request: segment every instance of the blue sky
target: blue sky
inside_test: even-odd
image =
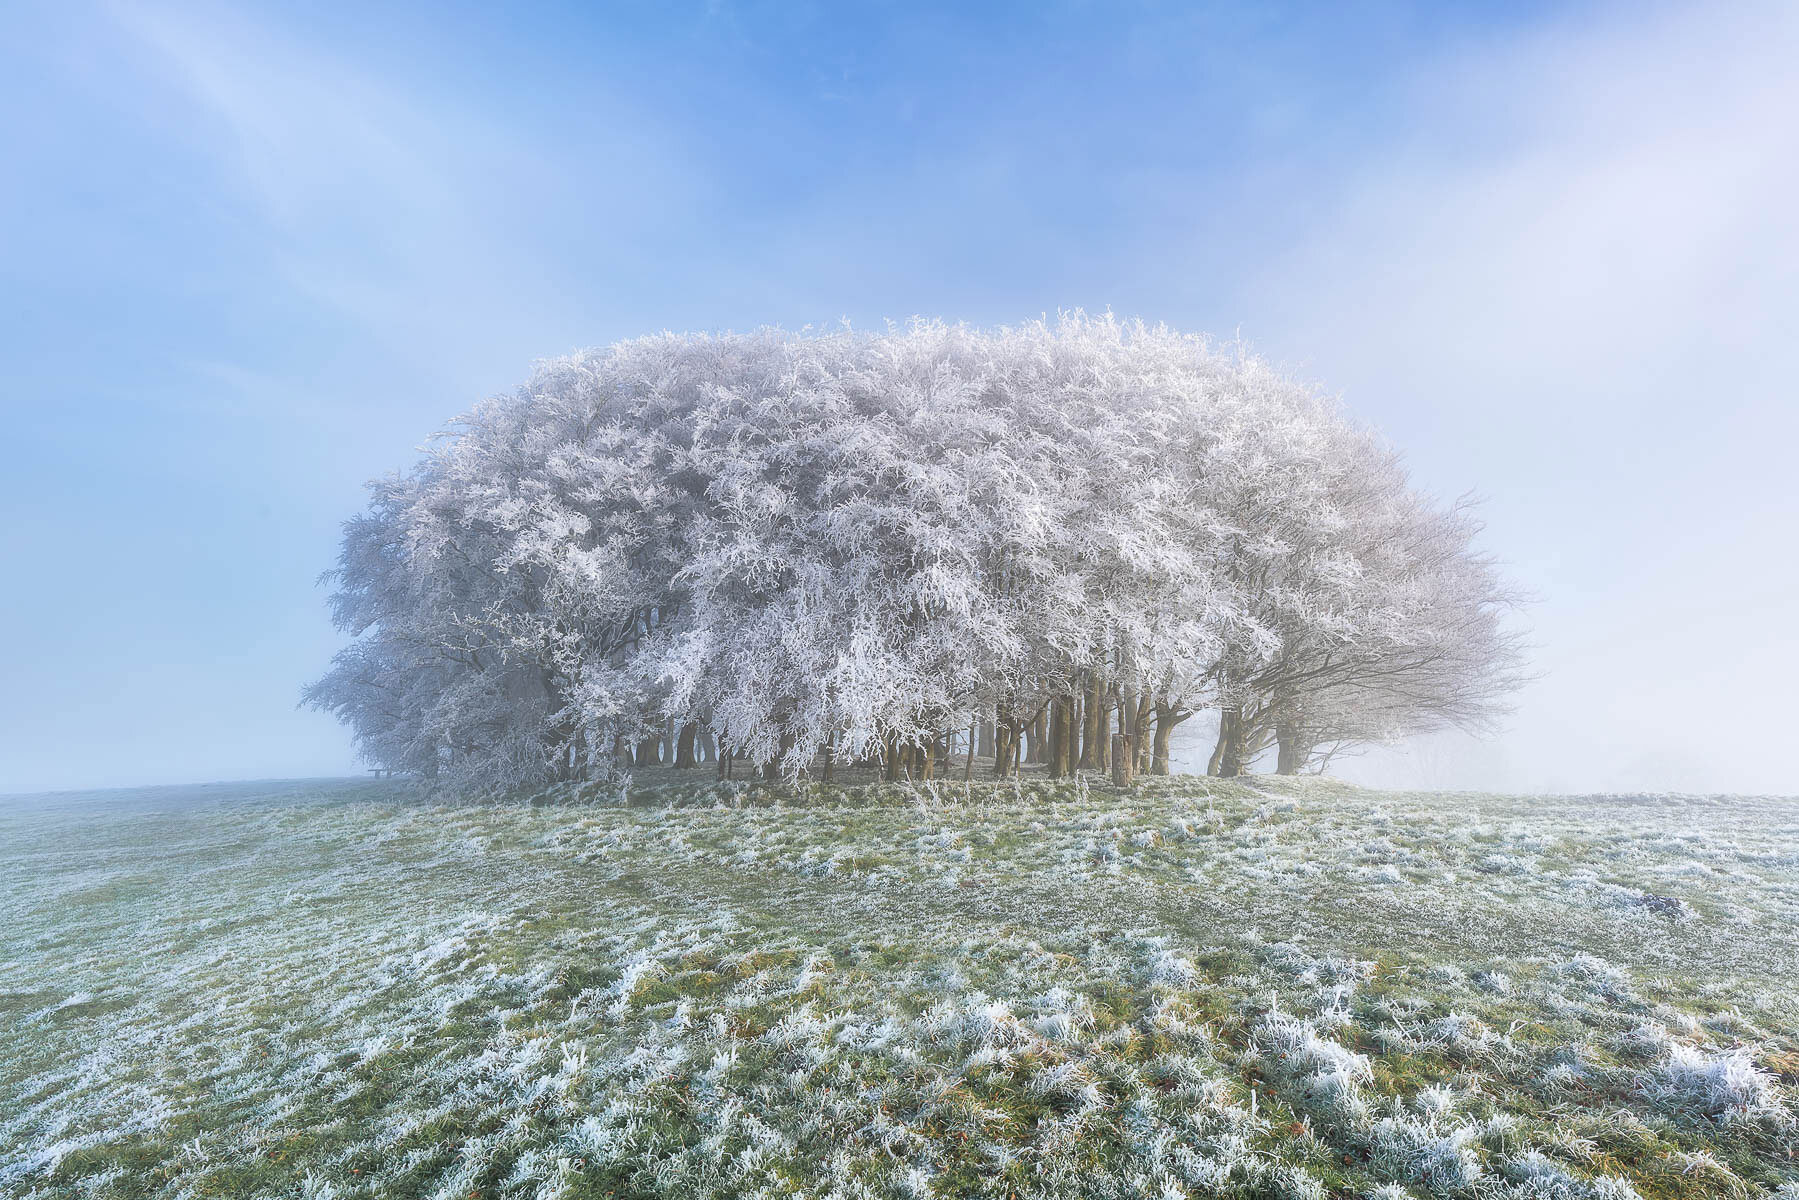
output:
[[[357,768],[347,737],[294,699],[339,645],[315,582],[366,479],[400,465],[453,413],[522,379],[534,359],[645,332],[941,317],[987,324],[1083,306],[1244,339],[1333,391],[1405,449],[1419,479],[1439,493],[1487,496],[1487,545],[1539,599],[1528,615],[1542,668],[1505,736],[1487,745],[1443,737],[1351,768],[1370,781],[1541,789],[1799,790],[1793,759],[1795,444],[1799,444],[1799,234],[1790,215],[1799,186],[1799,17],[1790,5],[944,5],[96,6],[29,2],[9,8],[0,49],[0,331],[9,468],[0,474],[1,791],[331,773]]]

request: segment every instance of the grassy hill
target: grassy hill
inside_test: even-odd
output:
[[[1246,1196],[1799,1197],[1799,801],[1734,797],[1531,798],[1370,792],[1319,780],[1149,780],[1128,794],[1067,782],[782,788],[665,776],[518,805],[430,805],[395,783],[298,783],[0,799],[0,1193],[25,1197]]]

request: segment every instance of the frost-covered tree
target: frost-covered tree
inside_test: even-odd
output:
[[[1227,586],[1244,633],[1228,641],[1217,668],[1220,732],[1209,769],[1224,776],[1239,774],[1271,743],[1281,743],[1277,770],[1298,771],[1323,747],[1393,739],[1450,725],[1478,730],[1501,711],[1504,697],[1519,684],[1520,646],[1501,618],[1517,601],[1489,562],[1472,550],[1477,527],[1465,503],[1444,510],[1411,487],[1396,455],[1317,398],[1264,373],[1258,402],[1244,410],[1243,440],[1255,445],[1240,458],[1223,505],[1232,533],[1217,573]]]
[[[1055,772],[1105,765],[1114,733],[1148,769],[1167,770],[1170,732],[1196,710],[1219,707],[1224,725],[1214,769],[1235,774],[1275,739],[1286,770],[1342,745],[1487,718],[1516,673],[1517,651],[1498,618],[1509,599],[1491,566],[1473,553],[1466,512],[1439,509],[1410,489],[1396,459],[1324,400],[1248,355],[1166,330],[1078,316],[991,332],[927,322],[885,332],[646,338],[545,363],[524,388],[471,410],[409,473],[376,483],[368,512],[347,524],[333,611],[354,641],[306,697],[348,721],[368,757],[464,788],[518,788],[600,774],[655,756],[664,742],[682,766],[700,741],[770,772],[795,773],[820,760],[878,759],[892,771],[931,771],[959,731],[992,730],[994,770],[1005,775],[1031,750]]]

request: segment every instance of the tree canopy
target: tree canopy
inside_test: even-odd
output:
[[[517,788],[616,771],[647,740],[701,729],[718,750],[771,772],[798,773],[822,755],[889,762],[922,746],[926,763],[953,731],[990,731],[996,771],[1017,763],[1026,739],[1055,772],[1103,761],[1113,718],[1146,766],[1166,771],[1169,730],[1203,708],[1222,713],[1213,770],[1234,775],[1278,741],[1280,770],[1299,770],[1340,746],[1490,722],[1519,676],[1520,648],[1502,618],[1514,597],[1473,543],[1479,527],[1466,504],[1441,505],[1411,486],[1396,454],[1327,398],[1243,350],[1152,326],[1079,316],[988,331],[929,321],[890,331],[648,337],[543,363],[526,386],[473,408],[408,471],[374,482],[369,509],[346,524],[332,603],[337,623],[354,638],[305,698],[347,721],[370,760],[466,788]]]

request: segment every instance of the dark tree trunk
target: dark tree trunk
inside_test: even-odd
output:
[[[1081,741],[1078,768],[1083,769],[1094,769],[1098,764],[1097,747],[1101,723],[1101,703],[1100,686],[1095,675],[1087,687],[1083,689],[1081,723]]]
[[[1277,754],[1277,775],[1297,775],[1311,757],[1312,747],[1298,728],[1291,725],[1277,725],[1276,734],[1278,747]]]
[[[1150,773],[1157,775],[1169,775],[1171,771],[1171,741],[1173,731],[1184,718],[1171,706],[1157,704],[1154,708],[1155,725],[1150,758]]]
[[[963,780],[968,782],[972,777],[978,739],[978,723],[971,725],[968,734],[967,756],[964,766]]]
[[[1138,773],[1149,773],[1152,753],[1151,722],[1153,711],[1153,701],[1149,691],[1144,691],[1138,695],[1131,731],[1136,745],[1136,769]]]
[[[996,722],[994,743],[995,743],[994,778],[1004,778],[1008,775],[1014,756],[1013,751],[1014,729],[1004,720]]]
[[[660,759],[661,736],[650,736],[640,740],[637,746],[635,757],[635,766],[658,766]]]
[[[897,782],[901,777],[900,749],[896,736],[890,733],[884,736],[882,743],[883,747],[884,779],[889,782]]]
[[[1096,716],[1094,727],[1095,744],[1093,758],[1093,768],[1103,772],[1109,770],[1110,760],[1113,709],[1108,688],[1097,688],[1093,699]]]
[[[834,734],[828,737],[822,749],[822,758],[820,778],[821,782],[828,784],[833,781],[834,756]]]
[[[1078,694],[1069,693],[1060,700],[1061,720],[1061,734],[1059,752],[1060,774],[1064,776],[1073,776],[1078,768],[1080,729],[1080,700]]]
[[[1241,707],[1230,707],[1223,710],[1221,714],[1219,738],[1213,756],[1216,765],[1215,772],[1218,777],[1233,778],[1242,775],[1246,770],[1245,753],[1247,730]]]
[[[696,723],[690,722],[681,726],[677,740],[674,766],[678,768],[692,768],[698,765],[695,750],[698,727]]]
[[[1113,735],[1111,773],[1114,786],[1120,788],[1130,787],[1133,781],[1135,761],[1134,746],[1134,739],[1130,734],[1119,733]]]

